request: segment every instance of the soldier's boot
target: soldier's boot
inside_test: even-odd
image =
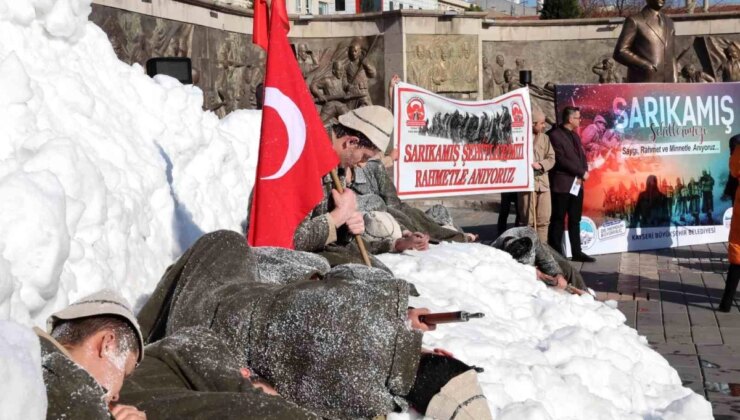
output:
[[[719,307],[719,311],[724,312],[729,312],[731,308],[733,303],[734,297],[738,284],[740,280],[740,265],[731,264],[728,271],[726,283],[724,291]]]

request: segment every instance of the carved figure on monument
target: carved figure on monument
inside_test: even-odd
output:
[[[368,80],[377,76],[376,68],[371,64],[366,62],[365,59],[367,52],[363,50],[358,42],[353,42],[348,49],[348,63],[344,66],[344,71],[342,75],[344,88],[348,95],[360,97],[356,102],[354,108],[373,104],[369,94]]]
[[[138,63],[144,66],[146,61],[152,57],[152,52],[149,41],[149,36],[143,32],[138,34],[134,40],[132,48],[130,48],[130,63]]]
[[[484,99],[487,99],[495,97],[496,87],[494,76],[494,69],[490,64],[487,57],[483,55],[482,59],[483,81],[483,95]]]
[[[243,94],[240,99],[239,108],[256,109],[258,105],[257,90],[258,85],[262,83],[264,78],[263,69],[261,65],[259,65],[261,61],[251,61],[248,56],[247,63],[243,70],[243,78],[242,85],[245,86]]]
[[[346,104],[342,102],[346,96],[340,73],[342,69],[340,61],[332,61],[332,73],[328,76],[313,82],[310,87],[311,92],[315,97],[318,103],[323,103],[320,114],[323,124],[336,123],[338,117],[348,112],[349,110]]]
[[[502,94],[507,93],[516,89],[520,87],[519,83],[515,80],[514,73],[514,69],[506,69],[504,72],[504,81],[502,89]]]
[[[316,69],[319,65],[311,50],[308,47],[306,43],[297,45],[297,60],[303,76],[304,80],[305,80],[310,72]]]
[[[473,60],[472,57],[474,56],[472,43],[466,42],[462,46],[462,59],[459,63],[462,71],[465,76],[465,81],[470,84],[477,84],[478,76],[479,74],[477,60]]]
[[[530,70],[527,65],[526,60],[521,58],[517,58],[516,60],[515,58],[515,70],[518,72],[524,70]]]
[[[418,44],[415,48],[415,59],[410,63],[409,82],[418,86],[426,88],[430,87],[429,77],[429,63],[428,57],[429,53],[422,45]]]
[[[217,57],[217,68],[218,75],[215,81],[215,90],[218,96],[219,102],[212,107],[220,118],[238,108],[239,103],[243,93],[242,82],[242,73],[241,69],[244,65],[240,63],[232,40],[225,40],[219,49]]]
[[[600,64],[593,65],[592,71],[599,76],[599,83],[622,83],[622,77],[615,65],[614,59],[608,58],[604,58]]]
[[[630,16],[626,19],[613,54],[614,60],[628,67],[627,81],[631,83],[671,83],[676,81],[675,31],[673,21],[660,11],[664,5],[664,0],[647,0],[647,5],[638,13]]]
[[[685,83],[708,83],[716,82],[714,78],[701,70],[697,70],[695,66],[691,63],[684,66],[681,71],[681,75]]]
[[[740,81],[740,47],[735,44],[729,44],[724,50],[726,61],[719,67],[717,74],[722,76],[722,81],[727,82],[735,82]]]
[[[125,47],[127,42],[125,34],[118,21],[115,17],[109,15],[102,26],[103,31],[107,34],[116,55],[119,59],[123,60],[126,58],[125,53]]]
[[[504,93],[504,84],[505,82],[504,78],[505,68],[504,70],[505,63],[505,59],[503,55],[497,55],[495,61],[496,59],[496,64],[493,68],[493,75],[494,81],[496,88],[493,96],[497,96]]]
[[[439,60],[434,66],[431,73],[431,77],[433,85],[433,90],[436,92],[443,91],[449,79],[449,74],[447,61],[449,53],[444,45],[439,48]]]

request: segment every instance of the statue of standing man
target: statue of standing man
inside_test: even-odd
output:
[[[672,83],[677,81],[676,66],[676,60],[674,52],[675,44],[675,32],[674,25],[671,19],[660,11],[664,5],[665,0],[647,0],[647,6],[643,8],[641,12],[626,18],[613,55],[614,59],[628,68],[627,79],[628,83]]]
[[[343,83],[346,91],[349,96],[359,96],[356,102],[355,108],[373,104],[369,94],[369,79],[374,78],[377,72],[374,66],[366,62],[364,53],[359,43],[355,42],[350,45],[348,49],[348,63],[344,66]]]

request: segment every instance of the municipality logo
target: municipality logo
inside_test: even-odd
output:
[[[597,231],[596,226],[590,218],[586,217],[582,217],[580,224],[580,231],[581,246],[584,251],[592,247],[597,240]]]
[[[518,129],[523,128],[525,124],[524,119],[524,114],[521,107],[517,102],[512,105],[512,128]]]
[[[724,212],[723,217],[723,224],[725,228],[730,229],[731,221],[732,220],[733,208],[731,207]]]
[[[406,110],[406,114],[407,118],[406,125],[410,127],[422,127],[426,125],[426,117],[424,101],[418,97],[413,97],[407,101]]]

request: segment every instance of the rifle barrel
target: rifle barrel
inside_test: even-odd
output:
[[[432,325],[448,323],[465,322],[472,318],[480,318],[484,317],[484,313],[471,313],[464,311],[458,311],[456,312],[436,313],[432,313],[419,316],[419,320],[424,323]]]

